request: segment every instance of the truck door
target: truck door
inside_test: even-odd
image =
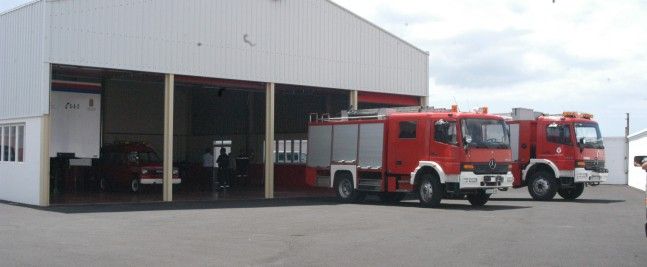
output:
[[[456,160],[462,149],[459,145],[457,131],[457,122],[440,119],[432,122],[433,128],[433,140],[431,143],[430,152],[431,160],[439,163],[447,173],[458,173],[460,170],[460,161]]]
[[[389,172],[395,174],[409,175],[418,165],[421,158],[419,153],[425,144],[421,142],[423,134],[423,128],[419,119],[399,119],[392,119],[389,124],[389,129],[388,152],[387,156]]]
[[[572,131],[569,124],[559,123],[552,123],[542,127],[538,127],[538,131],[541,131],[539,136],[545,136],[542,144],[538,144],[537,151],[537,157],[549,160],[555,163],[559,169],[574,169],[573,160],[574,144],[572,140]]]

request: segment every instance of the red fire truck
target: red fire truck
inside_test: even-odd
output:
[[[581,195],[586,185],[597,185],[607,180],[608,171],[605,167],[605,155],[602,137],[597,123],[592,120],[593,115],[570,112],[552,116],[543,114],[530,109],[518,108],[513,110],[511,118],[508,122],[510,129],[513,162],[512,169],[515,178],[514,183],[515,188],[527,186],[532,199],[545,201],[553,199],[556,193],[568,200],[576,199]]]
[[[473,113],[459,112],[455,105],[452,109],[412,108],[365,110],[344,112],[340,118],[312,118],[309,126],[307,171],[308,183],[317,186],[334,188],[339,199],[344,202],[362,201],[368,194],[375,194],[385,201],[397,202],[405,198],[408,193],[415,193],[424,207],[437,207],[443,198],[466,199],[474,206],[483,206],[497,189],[511,187],[514,179],[510,171],[511,155],[508,130],[502,117],[487,114],[487,109]]]

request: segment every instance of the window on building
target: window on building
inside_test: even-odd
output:
[[[569,125],[552,124],[547,127],[547,140],[550,142],[554,143],[570,145],[571,143],[571,136],[570,129]]]
[[[400,130],[399,134],[399,138],[404,139],[414,139],[416,138],[416,134],[417,122],[415,121],[403,121],[399,123]]]
[[[24,124],[12,124],[10,125],[0,125],[0,162],[23,162],[25,157],[24,152],[25,144],[25,128]]]
[[[275,157],[274,162],[280,164],[305,164],[307,161],[307,140],[276,140],[274,153]]]

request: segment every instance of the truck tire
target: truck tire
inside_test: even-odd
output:
[[[557,192],[559,186],[556,179],[553,174],[548,172],[543,171],[539,171],[533,174],[528,185],[528,189],[530,194],[534,200],[543,201],[549,201],[553,199]]]
[[[483,206],[488,202],[491,195],[492,194],[487,194],[486,195],[485,190],[478,190],[478,192],[474,194],[467,195],[468,200],[472,206],[479,207]]]
[[[387,203],[398,203],[402,201],[407,195],[407,193],[399,192],[394,193],[390,192],[388,193],[382,193],[378,194],[378,196],[380,199],[380,201]]]
[[[431,207],[431,208],[439,206],[443,195],[442,186],[439,180],[436,176],[429,174],[423,174],[420,178],[417,188],[417,192],[421,206],[426,207]]]
[[[354,189],[353,181],[351,175],[347,173],[341,173],[336,177],[335,182],[335,189],[338,200],[345,203],[349,203],[356,202],[360,199],[362,195],[358,191]]]
[[[130,182],[130,191],[133,193],[137,193],[141,191],[141,184],[139,179],[137,178],[132,178]]]
[[[574,184],[574,187],[568,188],[563,188],[558,191],[559,195],[566,200],[572,200],[576,199],[581,196],[583,192],[585,187],[583,183],[578,183]]]

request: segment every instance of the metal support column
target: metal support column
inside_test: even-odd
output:
[[[174,106],[174,90],[175,92],[174,77],[173,73],[165,75],[164,116],[164,138],[163,173],[163,201],[170,202],[173,200],[173,152]]]
[[[265,196],[268,200],[274,198],[274,135],[275,100],[275,83],[268,83],[266,86],[266,109],[265,146],[264,150],[265,168],[264,172],[265,180]]]
[[[355,110],[359,109],[359,92],[356,90],[352,90],[350,94],[350,101],[351,109]]]
[[[39,206],[50,206],[50,139],[50,119],[49,115],[44,115],[41,119],[41,154],[40,163],[40,184],[39,193],[40,197]]]
[[[428,105],[428,97],[420,97],[420,106],[425,107],[429,106]]]

